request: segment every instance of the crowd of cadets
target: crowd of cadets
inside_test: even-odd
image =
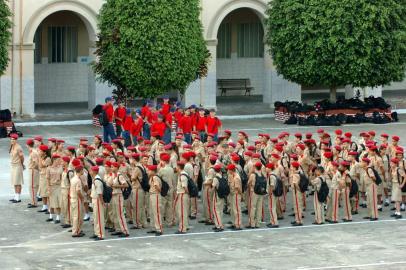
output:
[[[199,218],[199,222],[213,226],[214,232],[224,231],[223,212],[231,215],[232,229],[258,228],[266,216],[268,228],[276,228],[287,211],[287,200],[293,200],[292,226],[299,226],[303,224],[304,211],[310,207],[306,203],[306,196],[314,195],[314,224],[348,222],[358,213],[360,208],[367,208],[365,218],[375,222],[384,207],[394,203],[392,218],[401,218],[401,213],[405,208],[405,170],[404,149],[398,145],[400,137],[383,134],[376,140],[374,131],[362,132],[358,141],[351,133],[337,130],[333,136],[321,129],[315,134],[308,133],[291,135],[285,131],[272,139],[269,134],[260,134],[252,142],[244,131],[239,131],[234,143],[231,131],[227,130],[216,139],[214,134],[204,134],[205,141],[197,130],[191,132],[191,144],[186,142],[185,134],[178,132],[173,142],[165,143],[159,134],[152,132],[150,140],[138,137],[136,144],[124,147],[125,138],[116,138],[111,143],[103,142],[101,136],[96,136],[89,142],[86,138],[80,139],[79,145],[66,147],[63,140],[51,138],[45,144],[41,136],[25,141],[29,151],[29,190],[31,198],[29,208],[38,207],[37,190],[42,198],[42,212],[49,214],[48,222],[60,223],[65,228],[72,227],[72,237],[83,237],[82,227],[83,221],[89,220],[89,208],[93,209],[94,237],[98,241],[105,238],[107,229],[113,236],[128,237],[131,229],[151,228],[150,232],[160,236],[166,227],[177,226],[179,234],[187,233],[189,227],[188,220]],[[24,157],[17,135],[12,134],[10,152],[13,185],[21,188]],[[192,191],[195,187],[200,188],[200,201]],[[242,214],[248,214],[248,223],[243,225]],[[106,190],[111,190],[111,200],[106,200]],[[21,202],[19,195],[11,201]],[[305,188],[307,178],[310,189]]]

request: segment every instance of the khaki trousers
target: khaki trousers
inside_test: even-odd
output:
[[[340,192],[338,189],[334,189],[332,190],[331,191],[331,198],[329,201],[329,203],[327,213],[327,218],[332,221],[338,221],[339,217],[339,200]]]
[[[213,222],[213,218],[212,207],[213,203],[212,199],[213,197],[213,192],[208,186],[204,186],[202,196],[203,194],[203,209],[204,217],[205,221],[212,222]]]
[[[64,220],[64,224],[72,225],[71,224],[71,211],[70,206],[71,202],[70,201],[69,188],[61,188],[61,215],[63,216]]]
[[[71,200],[71,204],[72,224],[72,235],[78,235],[81,231],[81,230],[83,223],[84,209],[83,205],[83,201],[82,201],[78,198],[79,199]]]
[[[151,222],[156,232],[163,232],[162,220],[161,207],[161,195],[158,193],[150,193],[149,200],[150,198],[151,214]]]
[[[371,218],[378,218],[377,201],[377,185],[374,183],[369,184],[371,185],[366,186],[367,198],[367,207],[368,213]]]
[[[133,188],[131,197],[132,209],[132,213],[133,225],[140,228],[143,227],[147,227],[146,219],[145,202],[145,192],[141,188],[139,189],[134,189]]]
[[[252,191],[250,196],[251,200],[250,202],[249,221],[249,225],[252,227],[259,227],[262,219],[263,207],[263,195],[259,195]]]
[[[39,186],[39,171],[35,169],[30,169],[29,172],[29,192],[32,206],[33,205],[37,205],[37,194]]]
[[[277,210],[276,212],[277,207],[276,207],[278,199],[273,193],[274,192],[270,192],[268,195],[268,205],[270,217],[270,223],[273,225],[278,225],[278,219]]]
[[[93,210],[94,228],[94,234],[98,236],[100,238],[104,238],[105,236],[105,228],[104,213],[105,209],[104,208],[103,203],[100,198],[96,198],[98,199],[92,199]]]
[[[176,205],[177,219],[179,223],[178,231],[183,232],[187,232],[188,224],[188,218],[187,209],[189,209],[189,203],[190,199],[188,194],[182,193],[178,194],[177,193]]]
[[[114,228],[125,234],[129,234],[127,225],[126,220],[124,215],[124,211],[123,207],[124,201],[122,193],[117,193],[119,194],[113,194],[112,200],[113,216]]]
[[[352,220],[351,208],[351,204],[349,196],[350,190],[350,189],[351,188],[347,187],[341,191],[342,205],[344,208],[344,215],[347,220]]]
[[[161,197],[162,208],[161,206],[162,212],[162,217],[164,218],[165,222],[168,226],[172,226],[173,224],[174,214],[173,207],[174,199],[173,192],[169,191],[166,197]]]
[[[302,223],[302,199],[303,197],[301,192],[295,188],[292,188],[292,194],[294,210],[295,218],[296,223]]]
[[[242,226],[241,204],[241,195],[237,193],[233,193],[235,194],[230,194],[229,198],[231,207],[231,209],[233,224],[236,228],[241,228]]]
[[[318,197],[317,191],[315,191],[314,194],[314,203],[315,221],[317,223],[323,223],[325,222],[324,213],[324,209],[323,204],[319,202]]]
[[[222,221],[223,210],[224,204],[224,199],[220,198],[217,195],[217,191],[213,192],[213,210],[215,226],[218,228],[222,228],[224,227]]]

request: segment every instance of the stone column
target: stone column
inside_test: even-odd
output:
[[[185,93],[184,98],[184,102],[185,106],[189,106],[193,104],[197,105],[202,104],[206,108],[216,108],[216,97],[217,85],[216,64],[216,60],[217,40],[208,40],[207,43],[207,47],[210,52],[211,56],[208,68],[208,72],[207,77],[200,80],[199,79],[191,83]],[[202,96],[204,100],[200,100]],[[202,95],[200,91],[203,91]],[[202,86],[200,85],[202,82]]]
[[[266,44],[264,47],[264,71],[263,96],[263,102],[269,104],[273,103],[272,102],[272,98],[271,97],[272,93],[271,84],[272,70],[274,69],[271,55],[269,53],[269,48]]]

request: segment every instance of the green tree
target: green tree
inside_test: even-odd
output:
[[[278,73],[286,79],[305,86],[325,85],[330,87],[331,99],[335,99],[336,90],[338,86],[351,85],[355,87],[373,87],[381,85],[386,85],[393,81],[400,81],[405,77],[406,63],[406,0],[279,0],[272,0],[268,5],[267,16],[268,14],[267,25],[268,34],[265,41],[270,47],[270,51]]]
[[[10,31],[11,27],[11,23],[10,19],[11,13],[8,6],[4,0],[0,0],[0,75],[3,75],[5,70],[7,67],[9,59],[8,56],[8,49],[11,39],[11,35]]]
[[[154,98],[168,91],[177,90],[184,93],[190,83],[195,80],[201,75],[208,58],[206,46],[202,31],[202,27],[199,17],[200,13],[199,0],[107,0],[101,10],[99,17],[99,30],[96,54],[99,58],[94,64],[94,69],[100,80],[116,86],[118,90],[128,92],[127,96],[149,98]]]

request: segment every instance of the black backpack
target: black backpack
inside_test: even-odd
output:
[[[141,166],[137,166],[137,168],[139,168],[141,170],[142,174],[142,182],[141,180],[140,184],[142,188],[145,192],[149,192],[150,187],[149,182],[149,178],[147,174],[146,170],[144,170]]]
[[[239,170],[237,170],[241,180],[242,190],[242,191],[246,191],[248,182],[248,177],[244,170],[243,169],[241,170],[237,169]]]
[[[132,187],[130,183],[126,180],[126,182],[128,186],[128,187],[122,189],[122,192],[124,200],[127,200],[131,194],[132,192]],[[120,174],[119,173],[118,178],[120,175],[124,177],[124,176]]]
[[[103,109],[99,115],[99,122],[101,126],[106,126],[110,123],[109,122],[106,111]]]
[[[157,176],[161,181],[161,189],[160,193],[162,197],[166,197],[170,188],[167,182],[162,179],[162,177],[161,177],[157,175]]]
[[[267,185],[265,177],[263,175],[259,175],[255,173],[255,181],[254,190],[255,194],[260,195],[266,195],[267,193]]]
[[[378,172],[372,167],[370,167],[372,170],[374,174],[375,178],[375,183],[376,185],[380,185],[382,182],[382,180]]]
[[[225,177],[220,177],[216,176],[215,178],[217,178],[219,182],[219,184],[217,190],[218,197],[224,199],[230,194],[230,190],[227,179],[223,178]]]
[[[94,179],[100,181],[103,185],[103,199],[104,203],[110,203],[112,198],[112,191],[113,191],[111,187],[107,185],[105,181],[104,181],[99,178]]]
[[[192,179],[192,178],[188,177],[190,176],[186,174],[181,174],[184,175],[186,178],[187,176],[188,184],[187,182],[188,186],[188,190],[190,198],[194,198],[198,197],[198,188],[197,186]]]
[[[299,183],[299,188],[302,193],[306,192],[308,189],[309,184],[309,180],[307,176],[303,173],[300,172],[299,174],[300,178]]]
[[[401,179],[401,176],[399,172],[399,167],[397,170],[397,176],[399,185],[401,185],[403,183],[403,179]],[[404,185],[402,189],[401,187],[401,191],[403,192],[406,192],[406,185]]]
[[[326,182],[323,178],[319,177],[319,178],[321,181],[321,185],[319,191],[317,192],[318,200],[321,203],[325,203],[327,199],[329,192],[329,188]]]
[[[359,187],[357,182],[355,181],[357,180],[352,179],[352,178],[349,174],[348,176],[351,180],[350,190],[349,197],[351,198],[355,196],[359,191]]]
[[[283,183],[281,179],[281,178],[274,174],[270,174],[275,177],[276,181],[276,182],[275,186],[273,190],[273,194],[275,197],[279,197],[283,195]]]

